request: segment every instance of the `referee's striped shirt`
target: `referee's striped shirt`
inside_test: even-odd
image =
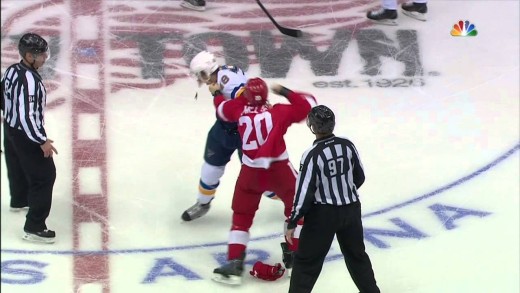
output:
[[[46,104],[46,90],[39,73],[20,62],[7,68],[1,80],[2,102],[2,108],[5,121],[9,127],[24,131],[29,139],[39,144],[43,144],[47,139],[46,133],[44,127],[44,108]]]
[[[294,228],[298,220],[305,215],[305,214],[313,204],[324,204],[340,206],[359,201],[359,195],[357,189],[364,183],[365,179],[364,170],[357,151],[353,143],[345,138],[332,135],[315,141],[312,147],[305,151],[300,162],[300,171],[298,175],[293,209],[289,222],[288,228]]]

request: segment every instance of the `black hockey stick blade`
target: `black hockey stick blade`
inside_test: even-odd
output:
[[[281,26],[276,21],[267,10],[259,0],[256,0],[257,3],[264,12],[269,18],[274,25],[275,25],[282,34],[287,35],[293,37],[300,37],[302,36],[302,32],[301,30],[293,29]]]

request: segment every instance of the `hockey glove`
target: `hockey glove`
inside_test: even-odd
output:
[[[217,83],[213,83],[208,86],[208,88],[210,92],[214,97],[218,95],[222,94],[221,91],[222,87]]]
[[[280,263],[277,263],[273,266],[257,261],[250,272],[251,275],[257,278],[268,281],[274,281],[278,279],[283,276],[285,270]]]
[[[271,90],[275,93],[282,96],[287,97],[291,91],[291,90],[285,87],[278,84],[275,84],[271,86]]]

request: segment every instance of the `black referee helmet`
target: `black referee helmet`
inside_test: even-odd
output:
[[[313,107],[307,117],[307,125],[310,129],[312,133],[317,134],[315,133],[322,134],[330,134],[333,132],[335,125],[335,115],[331,109],[323,105],[319,105],[314,107]]]
[[[48,45],[47,41],[37,34],[33,33],[26,33],[20,38],[18,45],[18,49],[20,54],[24,59],[26,53],[39,54],[43,53],[48,52]]]

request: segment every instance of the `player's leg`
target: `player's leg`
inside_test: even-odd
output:
[[[232,202],[233,217],[232,218],[232,226],[230,234],[230,242],[228,254],[228,258],[232,259],[240,257],[245,251],[249,238],[249,230],[252,225],[255,214],[259,206],[262,191],[258,183],[257,169],[242,165],[236,184]]]
[[[226,164],[230,161],[232,155],[235,150],[234,148],[229,148],[227,144],[229,139],[229,135],[217,121],[210,130],[207,137],[204,155],[204,162],[201,171],[196,203],[188,209],[182,214],[182,219],[185,221],[190,221],[204,216],[209,210],[211,201],[214,199],[217,188],[220,183],[220,179],[224,173]]]
[[[236,183],[235,190],[233,197],[232,206],[233,211],[232,222],[228,244],[228,262],[222,266],[214,270],[214,275],[213,280],[219,282],[233,285],[237,285],[241,283],[241,278],[243,271],[243,262],[245,258],[246,250],[250,238],[249,231],[253,222],[254,217],[259,205],[261,197],[261,191],[258,186],[256,178],[255,169],[243,165]]]

